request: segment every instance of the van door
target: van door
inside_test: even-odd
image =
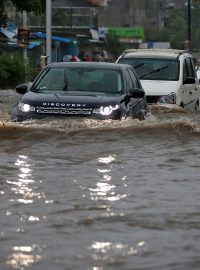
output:
[[[183,70],[183,107],[189,110],[193,110],[198,99],[199,93],[198,80],[196,74],[194,63],[192,58],[190,57],[184,59]]]

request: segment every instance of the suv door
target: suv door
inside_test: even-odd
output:
[[[145,113],[146,112],[148,111],[147,103],[146,102],[146,98],[134,99],[136,98],[131,98],[129,104],[127,105],[129,109],[130,114],[133,118],[144,119]],[[126,89],[128,94],[130,90],[137,89],[141,89],[141,91],[144,91],[139,80],[133,70],[134,69],[128,68],[125,70],[126,82]]]
[[[194,104],[198,101],[199,92],[198,81],[196,74],[194,63],[192,58],[190,57],[188,57],[184,59],[183,68],[183,105],[186,109],[190,110],[190,109],[194,108]]]

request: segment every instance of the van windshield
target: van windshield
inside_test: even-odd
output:
[[[134,67],[136,72],[141,80],[160,80],[173,81],[177,81],[179,78],[179,63],[177,59],[169,59],[149,58],[134,58],[128,57],[130,58],[123,58],[119,59],[118,63],[123,63],[128,64]]]

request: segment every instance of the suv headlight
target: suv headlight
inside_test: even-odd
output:
[[[170,93],[169,95],[163,96],[160,97],[158,103],[176,104],[176,94],[174,93]]]
[[[25,103],[19,102],[18,107],[19,110],[25,113],[26,113],[30,112],[35,111],[35,107]]]
[[[94,113],[102,115],[107,116],[111,114],[112,114],[113,111],[118,109],[119,107],[119,105],[114,105],[116,106],[103,106],[99,108],[94,109],[93,112]]]

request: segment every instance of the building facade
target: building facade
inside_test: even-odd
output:
[[[106,32],[106,28],[122,34],[121,40],[131,46],[136,47],[144,41],[151,39],[152,33],[157,30],[164,28],[168,17],[171,10],[186,7],[187,0],[54,0],[52,3],[52,41],[53,61],[61,61],[65,55],[72,54],[78,55],[81,50],[88,52],[95,51],[104,46],[100,35],[98,39],[98,35],[101,29],[102,37]],[[45,25],[45,15],[41,18],[31,18],[32,14],[27,14],[27,25],[31,31],[32,37],[34,42],[42,42],[36,44],[41,44],[38,49],[42,47],[42,54],[45,54],[45,34],[46,30]],[[16,22],[16,27],[20,24]],[[43,36],[38,36],[41,32]]]
[[[182,8],[186,5],[187,1],[181,0],[130,0],[110,0],[107,8],[98,13],[98,26],[133,27],[144,27],[145,35],[147,39],[151,37],[152,31],[164,28],[170,11],[174,9]]]

